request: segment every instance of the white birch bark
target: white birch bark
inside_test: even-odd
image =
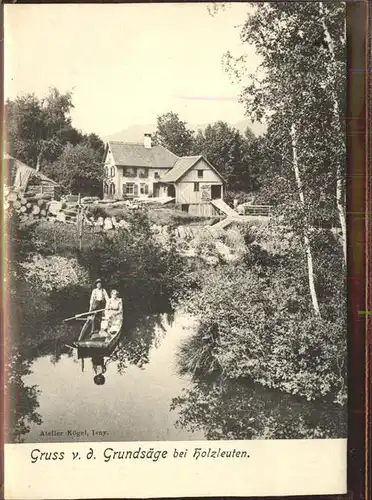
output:
[[[40,171],[42,155],[43,154],[42,150],[42,148],[37,156],[37,158],[36,171],[40,172],[38,171]]]
[[[315,314],[320,316],[320,312],[318,300],[316,291],[315,286],[313,261],[310,242],[307,233],[307,228],[305,228],[304,244],[307,262],[309,287],[311,298]],[[304,195],[298,163],[297,146],[297,141],[296,128],[294,122],[291,126],[291,137],[292,151],[293,159],[292,164],[296,180],[297,187],[300,200],[301,203],[304,207],[305,203]]]
[[[319,2],[319,7],[320,17],[326,42],[327,42],[332,63],[328,71],[328,75],[332,83],[331,86],[333,105],[334,120],[339,132],[342,133],[340,125],[340,113],[337,96],[335,90],[335,75],[337,75],[336,68],[336,60],[333,40],[326,24],[323,2]],[[346,203],[346,198],[343,186],[342,171],[341,167],[338,163],[336,173],[336,205],[340,221],[342,236],[342,245],[345,265],[347,258],[347,246],[346,209],[345,211]],[[343,140],[344,148],[344,152],[346,155],[346,148]]]

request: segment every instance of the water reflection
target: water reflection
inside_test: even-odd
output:
[[[47,395],[49,391],[56,392],[52,378],[52,366],[72,364],[65,376],[66,384],[80,372],[91,373],[91,385],[106,385],[109,392],[111,384],[106,384],[107,377],[116,372],[119,376],[123,376],[129,367],[135,367],[143,370],[150,360],[150,352],[159,348],[167,333],[174,323],[174,313],[165,313],[133,318],[124,325],[122,333],[118,343],[111,351],[107,349],[101,350],[85,348],[77,348],[74,344],[82,327],[82,323],[57,324],[52,328],[47,326],[42,334],[52,340],[42,342],[37,347],[32,345],[17,354],[17,363],[12,363],[9,371],[12,380],[9,400],[12,404],[9,426],[8,441],[13,442],[22,442],[26,439],[31,427],[40,426],[48,420],[48,415],[43,414],[43,420],[40,414],[35,411],[39,406],[38,399],[43,395]],[[50,376],[46,380],[40,368],[40,363],[50,365]],[[37,380],[38,384],[27,385],[30,379]],[[71,373],[71,369],[76,371],[75,375]],[[110,399],[110,391],[106,396]]]
[[[105,357],[101,355],[97,355],[93,350],[91,353],[86,353],[86,355],[82,355],[78,353],[79,358],[81,359],[82,367],[82,371],[84,372],[85,363],[85,359],[88,357],[91,359],[93,372],[94,374],[93,378],[93,382],[97,385],[104,385],[106,380],[105,375],[107,368],[106,363],[107,365],[107,360],[105,360]]]
[[[158,348],[167,331],[164,323],[169,327],[173,326],[174,318],[174,313],[170,312],[162,314],[154,314],[138,318],[131,323],[127,321],[123,326],[123,329],[118,342],[111,348],[102,348],[102,349],[82,347],[75,348],[71,333],[76,336],[76,330],[71,330],[64,336],[59,336],[59,340],[54,347],[54,352],[51,358],[53,365],[61,359],[62,353],[72,357],[76,348],[77,357],[81,362],[81,368],[83,373],[87,366],[87,359],[90,363],[93,371],[93,382],[97,385],[104,385],[106,381],[105,374],[107,372],[108,366],[114,363],[119,374],[124,374],[125,370],[128,365],[134,365],[142,369],[149,361],[149,353],[152,348]]]
[[[172,410],[177,410],[179,415],[176,425],[191,432],[202,431],[208,440],[253,439],[280,439],[335,438],[346,437],[346,410],[331,404],[319,403],[311,403],[305,400],[275,391],[271,391],[245,380],[237,381],[227,381],[220,378],[213,380],[195,380],[190,387],[183,391],[183,395],[173,398],[171,406]]]
[[[193,380],[186,374],[180,374],[180,346],[194,333],[195,321],[182,314],[154,314],[131,319],[124,324],[122,336],[112,352],[80,351],[73,347],[83,324],[54,326],[52,339],[13,358],[7,392],[13,405],[10,414],[8,441],[15,442],[25,440],[32,442],[47,441],[41,430],[60,429],[92,429],[98,422],[109,434],[109,440],[121,441],[148,440],[325,438],[346,436],[345,411],[335,406],[318,402],[312,403],[243,381],[233,382],[204,376]],[[86,440],[100,440],[89,435]],[[76,440],[65,435],[64,440]]]
[[[134,365],[142,369],[145,365],[149,363],[149,356],[152,348],[157,349],[160,345],[167,332],[167,329],[164,323],[169,327],[172,327],[174,320],[174,313],[166,313],[164,314],[155,314],[138,318],[136,322],[128,326],[126,333],[122,338],[117,348],[111,357],[111,361],[115,361],[118,372],[123,375],[128,365]]]
[[[25,435],[27,435],[32,424],[41,425],[43,420],[37,410],[39,406],[38,398],[39,392],[38,385],[27,386],[22,379],[31,373],[30,367],[32,362],[23,360],[18,353],[13,353],[7,368],[8,374],[8,380],[5,386],[5,399],[8,410],[7,418],[5,424],[5,435],[8,442],[22,442]]]

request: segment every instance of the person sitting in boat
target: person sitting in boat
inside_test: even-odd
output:
[[[108,295],[106,291],[103,287],[101,279],[97,279],[95,283],[95,287],[92,292],[90,300],[90,306],[89,311],[104,309],[106,304],[109,299]],[[96,314],[93,319],[92,326],[92,331],[99,330],[102,317],[102,312]]]
[[[108,325],[107,321],[103,315],[101,319],[100,325],[98,325],[100,329],[93,332],[92,337],[91,335],[91,340],[97,340],[102,341],[106,340],[109,336],[108,331]]]
[[[105,316],[105,321],[107,321],[107,329],[108,333],[114,333],[118,332],[121,327],[122,323],[123,315],[123,306],[122,299],[120,298],[117,290],[113,289],[111,292],[110,297],[106,303]]]

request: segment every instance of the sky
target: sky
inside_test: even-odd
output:
[[[248,64],[253,72],[259,60],[252,47],[240,43],[239,33],[250,6],[240,3],[232,4],[215,16],[208,14],[207,4],[105,4],[5,5],[5,94],[10,98],[27,93],[33,93],[42,98],[53,85],[61,91],[73,91],[74,109],[72,113],[73,125],[87,133],[95,132],[104,137],[135,124],[154,124],[158,115],[172,110],[190,124],[202,124],[222,120],[233,123],[244,119],[244,107],[238,100],[239,88],[223,70],[222,57],[227,50],[238,56],[244,53],[248,55]]]

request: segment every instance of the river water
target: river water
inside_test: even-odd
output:
[[[183,313],[151,315],[140,319],[132,328],[125,330],[121,340],[110,358],[106,360],[105,384],[97,386],[93,380],[95,374],[91,359],[79,360],[76,351],[61,341],[53,341],[43,353],[34,355],[28,373],[21,378],[25,387],[35,387],[38,391],[37,397],[39,418],[30,423],[28,432],[23,432],[22,441],[27,442],[109,441],[144,441],[173,440],[341,437],[345,435],[345,411],[332,404],[312,403],[255,385],[248,381],[228,382],[218,378],[192,379],[190,375],[180,375],[177,354],[182,343],[194,333],[197,322]],[[75,327],[77,334],[81,323]]]

